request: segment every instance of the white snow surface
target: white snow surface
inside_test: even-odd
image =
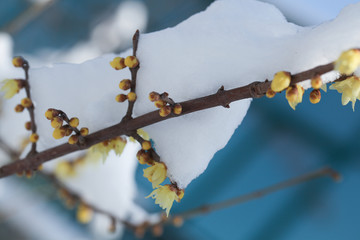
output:
[[[175,27],[149,34],[141,34],[138,55],[141,65],[138,75],[137,91],[138,99],[135,105],[134,115],[138,116],[156,109],[148,99],[148,93],[152,91],[162,92],[166,91],[177,102],[191,99],[215,93],[222,84],[227,89],[246,85],[254,81],[263,81],[271,78],[278,71],[284,70],[296,73],[335,60],[341,52],[350,48],[360,46],[360,34],[356,34],[360,26],[360,3],[349,6],[334,20],[312,28],[303,28],[287,22],[281,13],[272,5],[252,0],[224,0],[215,2],[205,11],[197,14]],[[93,132],[119,122],[128,105],[116,103],[113,98],[122,91],[117,86],[121,79],[131,77],[128,70],[115,71],[108,64],[115,55],[107,55],[81,64],[57,64],[47,68],[32,69],[30,73],[33,98],[36,105],[36,120],[39,126],[40,150],[57,145],[65,141],[52,139],[52,128],[43,115],[49,107],[61,109],[71,117],[76,116],[80,118],[80,126],[86,126]],[[186,187],[190,182],[204,171],[214,154],[225,146],[231,136],[244,117],[250,104],[250,99],[230,103],[231,109],[219,107],[164,121],[145,128],[155,143],[156,150],[168,167],[168,176],[182,188]],[[124,56],[130,55],[130,50],[119,55]],[[334,78],[328,77],[327,82]],[[303,84],[306,89],[309,84]]]

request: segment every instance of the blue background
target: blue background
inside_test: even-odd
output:
[[[359,105],[354,113],[350,106],[341,106],[341,97],[336,91],[329,91],[316,106],[308,102],[308,92],[304,97],[304,101],[294,112],[288,105],[282,93],[270,100],[265,98],[254,100],[247,115],[225,148],[217,153],[206,171],[187,188],[185,197],[180,204],[174,204],[173,213],[178,213],[204,204],[216,202],[250,192],[325,166],[331,166],[342,174],[344,180],[340,183],[335,183],[329,178],[322,178],[266,196],[256,200],[188,220],[182,228],[167,226],[161,239],[247,239],[251,240],[276,239],[314,239],[318,240],[341,239],[360,239],[360,196],[358,188],[360,181],[359,141],[360,121]],[[34,54],[44,48],[67,49],[82,40],[86,40],[95,24],[112,12],[120,1],[108,0],[99,1],[93,0],[60,0],[17,31],[11,33],[15,42],[15,54]],[[176,0],[144,0],[149,12],[147,33],[175,25],[193,14],[206,8],[212,2],[201,0],[184,1]],[[343,1],[337,4],[326,1],[286,1],[276,1],[289,20],[301,25],[314,24],[335,17],[341,6],[353,1]],[[23,0],[0,0],[0,29],[9,31],[7,25],[30,7],[31,2]],[[0,225],[1,239],[20,239],[18,232],[13,231],[4,220]],[[139,192],[151,192],[151,186],[142,176],[142,169],[138,168],[137,177]],[[151,212],[160,211],[158,207],[139,196],[136,201]],[[123,239],[134,239],[132,232],[126,232]],[[59,207],[58,203],[54,201],[54,207]],[[154,238],[148,233],[147,239]],[[65,210],[64,214],[73,214]]]

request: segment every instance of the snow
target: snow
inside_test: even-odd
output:
[[[360,46],[360,35],[355,33],[360,26],[360,20],[357,15],[360,9],[360,3],[345,8],[337,19],[312,28],[303,28],[287,22],[282,14],[272,5],[251,0],[225,0],[214,2],[207,10],[192,17],[175,27],[149,34],[141,34],[138,52],[141,65],[138,75],[137,93],[138,99],[135,105],[134,113],[135,117],[156,109],[148,99],[148,95],[151,91],[168,92],[175,101],[179,102],[215,93],[222,84],[227,89],[246,85],[254,81],[270,80],[276,71],[284,70],[294,73],[333,61],[345,50]],[[106,55],[78,65],[74,64],[56,64],[50,67],[31,70],[31,83],[36,109],[36,120],[39,126],[40,150],[64,142],[52,139],[52,128],[43,115],[49,107],[62,109],[71,117],[79,117],[81,127],[86,126],[93,132],[119,122],[126,111],[127,104],[116,103],[114,99],[121,91],[117,88],[119,81],[130,76],[128,70],[115,71],[108,65],[115,55]],[[246,114],[251,101],[247,99],[230,104],[230,109],[219,107],[168,120],[145,128],[155,143],[156,150],[168,167],[168,176],[182,188],[186,188],[189,183],[203,172],[214,154],[224,147]],[[326,81],[333,81],[335,74],[329,74]],[[124,56],[130,55],[130,50],[119,55]],[[307,82],[303,87],[308,88]]]

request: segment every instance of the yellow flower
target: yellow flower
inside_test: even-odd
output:
[[[59,162],[56,167],[54,172],[57,177],[62,178],[73,177],[77,174],[76,173],[74,166],[71,163],[66,161],[61,161],[63,162]]]
[[[5,96],[4,97],[5,99],[9,99],[13,97],[13,96],[19,92],[22,87],[21,81],[13,79],[6,79],[2,81],[3,85],[1,89],[1,91],[5,92]]]
[[[350,49],[350,50],[343,52],[335,63],[335,69],[339,71],[342,74],[350,75],[351,74],[360,66],[360,50],[358,49]]]
[[[348,104],[350,100],[351,101],[353,110],[354,112],[354,110],[356,99],[360,99],[360,78],[355,76],[352,76],[343,81],[334,83],[330,87],[330,89],[336,90],[340,93],[342,93],[342,106]]]
[[[89,207],[83,204],[80,204],[78,207],[76,215],[77,219],[79,222],[84,224],[88,223],[92,220],[93,214],[93,210]]]
[[[181,190],[174,186],[175,185],[167,185],[161,186],[153,191],[150,195],[145,198],[147,198],[151,197],[154,199],[156,199],[155,202],[157,204],[163,209],[165,209],[168,217],[169,213],[175,199],[178,203],[181,200],[184,194],[184,190]]]
[[[296,84],[297,85],[289,87],[286,91],[286,99],[287,99],[290,106],[295,110],[297,104],[302,102],[302,98],[304,93],[304,88]]]
[[[121,137],[117,137],[112,139],[111,139],[97,144],[92,147],[91,148],[93,152],[98,152],[102,154],[103,161],[105,160],[111,150],[114,150],[117,155],[121,155],[125,147],[127,142],[126,139],[125,139]]]
[[[275,92],[279,92],[289,87],[291,80],[291,75],[289,72],[281,71],[275,74],[273,79],[271,83],[271,89]]]
[[[143,170],[144,172],[143,176],[147,178],[151,183],[152,181],[152,186],[153,188],[157,187],[166,179],[167,171],[166,165],[163,163],[158,163],[156,161],[154,165]]]

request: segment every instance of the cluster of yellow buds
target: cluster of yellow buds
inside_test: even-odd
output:
[[[177,103],[175,103],[172,99],[168,97],[168,93],[165,92],[161,94],[158,93],[153,91],[154,92],[149,93],[149,100],[154,103],[155,106],[160,109],[159,111],[159,115],[163,117],[169,116],[168,115],[172,112],[177,115],[180,115],[182,112],[182,108],[181,104]]]
[[[113,149],[116,154],[117,155],[121,155],[127,143],[127,140],[124,138],[119,136],[109,140],[104,141],[95,145],[91,147],[92,152],[97,152],[101,154],[102,156],[103,161],[105,161],[106,157],[107,157],[109,152]]]
[[[291,86],[290,87],[291,81],[291,74],[288,72],[284,71],[280,71],[275,74],[273,79],[271,83],[271,87],[267,90],[266,95],[269,98],[273,98],[277,92],[280,92],[286,89],[286,99],[287,99],[290,106],[295,110],[297,104],[302,102],[302,98],[304,93],[304,89],[300,86],[296,84]]]
[[[120,94],[115,97],[115,100],[118,102],[123,102],[127,100],[130,102],[132,102],[136,101],[137,97],[135,92],[131,91],[126,95],[124,94]],[[119,87],[120,89],[125,91],[130,89],[132,84],[130,79],[124,79],[119,83]]]
[[[301,103],[305,91],[303,87],[297,84],[291,85],[291,75],[289,72],[281,71],[274,75],[274,78],[271,84],[271,87],[267,90],[266,95],[269,98],[273,98],[277,92],[281,91],[286,90],[286,98],[290,106],[295,110],[297,104]],[[311,80],[311,86],[313,87],[313,91],[310,94],[309,98],[311,103],[315,104],[319,102],[321,98],[321,94],[320,89],[326,91],[326,84],[323,84],[322,80],[320,75],[315,75]]]
[[[123,69],[127,67],[131,68],[135,68],[139,66],[139,62],[137,58],[134,56],[128,56],[125,58],[120,57],[116,57],[110,62],[111,68],[112,66],[115,70],[119,70]]]
[[[134,56],[129,56],[125,58],[125,59],[121,57],[115,57],[110,63],[111,66],[116,70],[120,70],[128,66],[131,70],[132,69],[139,67],[139,63],[138,59]],[[123,102],[127,100],[130,102],[134,102],[137,98],[136,94],[132,88],[132,81],[129,79],[123,79],[119,84],[120,89],[125,91],[130,89],[130,92],[127,94],[120,94],[115,97],[116,102]]]
[[[66,136],[70,136],[68,140],[69,145],[70,144],[76,144],[83,141],[83,137],[87,136],[89,133],[89,129],[85,127],[81,128],[80,130],[77,128],[79,124],[79,119],[75,117],[68,119],[68,118],[65,113],[60,110],[49,108],[45,113],[45,117],[49,120],[51,121],[51,125],[54,129],[53,133],[53,137],[56,139],[60,139]],[[76,133],[72,135],[71,135],[74,131]],[[63,125],[64,123],[65,122],[68,124]]]

